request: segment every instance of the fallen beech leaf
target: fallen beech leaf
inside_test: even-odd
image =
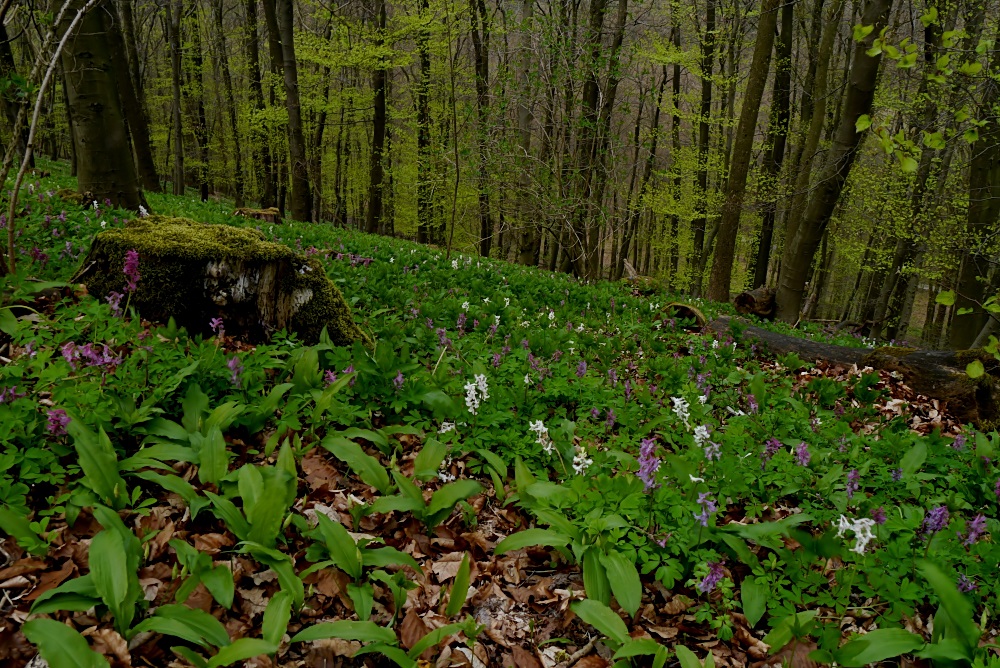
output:
[[[517,668],[543,668],[542,664],[533,651],[526,650],[516,645],[512,647],[514,666]]]
[[[46,568],[46,562],[42,560],[38,559],[27,558],[18,560],[12,565],[0,570],[0,581],[4,581],[17,576],[32,573]]]
[[[209,533],[207,534],[201,534],[193,536],[193,541],[194,547],[200,551],[210,554],[217,554],[222,548],[234,545],[232,541],[227,535],[216,533]]]
[[[595,654],[584,657],[575,663],[573,668],[605,668],[610,665],[607,660]]]
[[[412,606],[407,612],[400,626],[400,636],[401,644],[408,650],[415,646],[430,630],[426,623],[419,616]],[[431,647],[420,655],[428,660],[433,653]]]
[[[432,564],[431,569],[436,576],[439,583],[443,583],[448,580],[454,578],[458,571],[465,553],[461,552],[453,552],[444,555]]]
[[[99,629],[86,631],[82,635],[89,635],[93,640],[92,646],[94,650],[101,654],[115,658],[118,666],[131,666],[131,656],[126,642],[122,636],[116,631],[110,628]]]
[[[673,615],[678,614],[690,608],[695,603],[693,599],[683,595],[676,595],[663,607],[662,611],[664,614]]]
[[[66,560],[60,570],[47,572],[41,576],[37,587],[23,598],[29,601],[34,600],[46,592],[58,586],[76,572],[75,563],[71,560]]]

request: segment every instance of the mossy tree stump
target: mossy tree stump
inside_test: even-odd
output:
[[[126,253],[134,248],[138,253],[141,278],[129,302],[143,318],[162,322],[171,317],[192,332],[208,333],[212,318],[222,317],[226,333],[254,343],[268,341],[272,334],[283,329],[296,333],[307,343],[315,343],[325,326],[333,343],[344,346],[356,340],[369,340],[353,321],[351,310],[338,288],[331,282],[318,260],[301,255],[286,246],[267,241],[262,233],[252,229],[198,223],[189,219],[150,216],[128,222],[124,228],[99,232],[73,281],[85,282],[90,293],[102,300],[113,292],[125,293],[126,279],[123,270]]]

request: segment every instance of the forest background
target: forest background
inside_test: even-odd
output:
[[[81,193],[134,209],[145,203],[142,192],[164,190],[277,208],[295,220],[324,221],[573,273],[586,281],[645,273],[671,289],[723,301],[739,290],[766,285],[777,289],[778,318],[852,323],[874,338],[905,340],[930,347],[980,346],[996,328],[996,233],[1000,210],[1000,52],[996,41],[1000,6],[996,0],[669,0],[349,0],[339,3],[311,0],[4,0],[0,5],[0,97],[8,157],[32,149],[52,159],[71,159]],[[38,87],[56,44],[65,46],[49,70],[54,85]],[[26,120],[37,101],[40,121],[32,138]],[[80,26],[60,43],[75,15]]]

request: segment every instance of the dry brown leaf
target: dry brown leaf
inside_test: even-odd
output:
[[[210,554],[216,554],[223,548],[232,546],[232,539],[223,534],[215,533],[209,533],[205,534],[199,534],[193,536],[194,547],[200,551]]]
[[[676,615],[688,609],[694,605],[695,601],[687,596],[681,595],[675,595],[662,609],[662,613],[670,615]]]
[[[788,666],[790,668],[818,668],[818,664],[807,656],[813,651],[817,649],[816,643],[811,641],[801,641],[793,640],[780,650],[772,655],[767,661],[768,665]]]
[[[28,558],[26,559],[19,559],[9,566],[0,570],[0,581],[4,581],[17,576],[29,574],[46,568],[47,564],[44,560]]]
[[[450,579],[454,578],[460,568],[462,560],[465,556],[465,552],[452,552],[442,556],[432,564],[431,569],[434,573],[439,583],[443,583]]]
[[[513,660],[515,668],[544,668],[541,662],[533,652],[516,645],[512,647],[513,653]]]
[[[132,660],[126,641],[116,630],[109,628],[102,629],[89,630],[82,633],[82,635],[89,636],[93,639],[92,647],[96,651],[101,654],[115,659],[114,665],[119,666],[132,666]]]
[[[610,665],[607,660],[595,654],[583,657],[583,658],[573,664],[574,668],[606,668]]]
[[[76,572],[76,566],[72,560],[66,560],[60,570],[47,572],[40,577],[38,585],[35,589],[25,596],[24,600],[32,601],[44,593],[58,586]]]
[[[323,455],[318,448],[313,448],[302,458],[301,465],[306,482],[311,490],[323,489],[331,491],[338,486],[342,477],[340,473]]]
[[[408,650],[416,645],[431,630],[424,621],[417,613],[415,608],[411,607],[406,613],[400,626],[400,634],[401,644]],[[430,648],[421,654],[422,657],[428,659],[433,655],[432,649]]]

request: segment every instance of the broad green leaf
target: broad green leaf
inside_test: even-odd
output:
[[[641,605],[642,595],[642,587],[638,571],[634,562],[617,551],[612,551],[601,556],[601,560],[605,568],[612,592],[619,605],[631,616],[635,615]]]
[[[22,628],[22,632],[28,640],[39,647],[39,652],[51,668],[108,668],[109,664],[105,658],[90,648],[85,638],[76,631],[65,624],[51,619],[40,618],[27,621]]]
[[[872,124],[871,118],[866,114],[860,116],[857,120],[855,125],[856,127],[856,132],[860,133],[869,128]]]
[[[628,629],[624,621],[612,610],[607,605],[591,599],[585,599],[571,603],[571,610],[586,623],[592,626],[604,635],[614,641],[618,645],[624,645],[630,640]]]
[[[226,430],[233,422],[246,408],[246,406],[234,401],[230,401],[216,407],[205,420],[202,429],[206,434],[215,429],[222,431]]]
[[[339,435],[325,437],[320,444],[339,459],[345,462],[362,481],[378,490],[381,494],[388,494],[391,490],[391,481],[388,473],[385,468],[378,460],[364,452],[358,444]]]
[[[199,574],[200,579],[206,588],[220,605],[227,610],[232,607],[234,596],[234,577],[229,567],[225,564],[220,564],[212,568],[204,571]]]
[[[264,482],[261,498],[247,510],[247,519],[250,524],[249,540],[271,547],[275,545],[280,534],[282,525],[287,511],[287,500],[286,487],[291,478],[286,470],[267,467],[264,471]]]
[[[126,604],[128,592],[128,562],[124,543],[121,536],[117,531],[105,529],[94,536],[91,542],[88,559],[91,573],[98,594],[114,615],[116,628],[123,634],[131,625],[135,610]]]
[[[424,517],[424,524],[429,528],[433,528],[448,518],[458,503],[482,492],[482,485],[476,481],[468,479],[454,481],[444,485],[433,494],[427,506]]]
[[[389,646],[385,644],[375,643],[363,647],[356,652],[354,656],[357,657],[366,654],[380,653],[392,661],[401,668],[418,668],[418,663],[407,655],[407,653],[398,647]]]
[[[200,609],[193,609],[184,605],[171,604],[160,606],[154,615],[141,622],[129,632],[130,637],[147,630],[178,637],[195,643],[205,648],[222,647],[230,644],[230,638],[224,626],[212,615]]]
[[[224,647],[206,664],[206,668],[217,668],[231,665],[238,661],[243,661],[264,654],[273,654],[278,650],[277,646],[262,639],[254,638],[242,638],[225,647]]]
[[[974,609],[967,596],[957,590],[954,577],[949,577],[939,566],[928,560],[922,559],[917,562],[918,569],[930,585],[939,599],[941,608],[946,612],[956,630],[960,635],[959,640],[964,643],[970,654],[978,646],[981,632],[975,622]],[[934,631],[937,632],[937,624]]]
[[[304,601],[305,595],[303,582],[295,572],[294,565],[290,556],[284,553],[257,543],[245,541],[239,547],[240,552],[248,553],[263,564],[275,571],[281,589],[288,592],[292,596],[294,608],[300,608]]]
[[[354,607],[355,613],[361,621],[367,621],[370,619],[374,603],[374,589],[372,585],[368,583],[356,583],[352,582],[347,585],[347,593]]]
[[[58,587],[47,592],[38,597],[30,609],[30,614],[48,614],[58,611],[84,611],[88,610],[101,602],[91,574],[69,580]]]
[[[128,497],[126,485],[119,473],[117,455],[107,435],[101,427],[97,435],[73,415],[67,426],[67,430],[73,438],[75,448],[78,454],[81,469],[84,474],[84,483],[89,487],[106,503],[116,509],[123,508]]]
[[[198,512],[209,503],[208,499],[202,497],[190,483],[176,475],[165,475],[150,471],[141,471],[129,475],[160,485],[163,489],[176,494],[187,504],[191,512],[192,520],[196,517]]]
[[[972,380],[980,377],[986,372],[983,363],[979,360],[974,360],[966,366],[966,373]]]
[[[422,574],[422,570],[418,562],[411,556],[395,548],[389,547],[382,547],[380,548],[367,548],[361,551],[363,565],[369,567],[382,568],[392,565],[408,566],[418,573]]]
[[[18,545],[27,550],[32,554],[38,556],[43,556],[47,554],[49,545],[30,527],[29,521],[25,517],[5,506],[0,506],[0,528],[9,535],[15,538]]]
[[[916,173],[918,166],[917,160],[910,156],[899,153],[897,153],[900,163],[900,167],[903,173]]]
[[[459,632],[463,629],[464,625],[457,623],[451,623],[435,629],[429,632],[413,645],[408,652],[409,657],[415,659],[428,649],[435,647],[447,638]]]
[[[946,306],[950,306],[954,305],[955,301],[955,291],[943,291],[938,294],[935,300],[937,304],[940,304]]]
[[[532,528],[510,535],[497,544],[494,550],[495,554],[500,555],[506,552],[536,546],[562,547],[568,545],[571,539],[564,534],[548,529]]]
[[[170,648],[174,653],[188,661],[197,668],[206,668],[207,662],[205,659],[188,647],[182,646],[174,646]]]
[[[469,554],[465,553],[462,561],[456,575],[455,580],[451,589],[445,615],[448,617],[453,617],[459,613],[464,606],[467,596],[470,582],[471,568]]]
[[[227,528],[241,540],[247,540],[250,532],[250,527],[243,515],[230,500],[226,499],[206,490],[205,494],[211,499],[215,515],[224,522]]]
[[[203,436],[197,433],[191,434],[190,438],[193,448],[199,453],[199,481],[205,484],[211,483],[216,484],[228,473],[229,459],[229,453],[221,430],[216,426],[209,430],[207,434]]]
[[[262,636],[265,641],[277,647],[285,634],[291,617],[292,597],[288,592],[278,591],[270,600],[265,610],[262,625]]]
[[[756,625],[763,616],[766,610],[766,604],[768,599],[771,595],[767,587],[751,577],[748,577],[742,581],[741,590],[741,596],[743,612],[747,619],[748,624],[752,628]]]
[[[674,649],[681,668],[704,668],[702,663],[693,652],[686,647],[681,645],[676,645]],[[710,651],[708,656],[711,656]]]
[[[903,629],[880,628],[852,640],[832,653],[838,663],[846,668],[860,668],[869,664],[879,662],[915,651],[924,646],[924,638]]]
[[[607,571],[602,562],[600,548],[592,545],[585,552],[582,561],[582,573],[586,596],[605,605],[610,605],[611,591]]]
[[[414,460],[414,472],[413,474],[415,478],[428,480],[436,478],[441,465],[449,449],[447,445],[433,438],[430,438],[425,441],[423,446],[417,455]]]
[[[917,439],[900,461],[900,467],[904,476],[909,477],[916,473],[923,465],[927,457],[927,447],[926,442],[922,439]]]
[[[651,638],[641,638],[631,640],[614,654],[613,659],[617,660],[639,656],[666,654],[666,648]]]
[[[853,40],[859,42],[869,35],[874,29],[874,25],[866,26],[860,24],[856,24],[853,29]]]
[[[11,337],[16,333],[18,325],[18,320],[14,315],[13,311],[8,307],[0,308],[0,330]]]
[[[357,545],[346,529],[339,522],[335,522],[322,513],[317,513],[318,528],[324,539],[324,544],[327,548],[335,565],[356,581],[360,580],[362,573],[362,555]]]
[[[369,621],[359,621],[341,620],[316,624],[304,630],[292,637],[291,642],[304,642],[334,638],[364,642],[377,642],[393,646],[397,641],[395,633],[390,629],[378,625]]]

